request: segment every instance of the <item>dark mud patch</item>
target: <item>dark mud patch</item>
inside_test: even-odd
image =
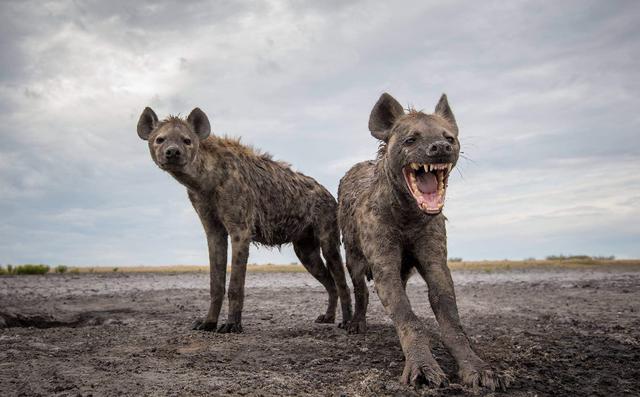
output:
[[[117,322],[117,316],[124,313],[131,313],[134,311],[128,308],[120,309],[89,311],[78,313],[55,313],[57,314],[47,313],[21,312],[9,310],[0,311],[0,328],[9,328],[20,327],[27,328],[32,327],[42,329],[62,327],[68,327],[72,328],[98,325]]]

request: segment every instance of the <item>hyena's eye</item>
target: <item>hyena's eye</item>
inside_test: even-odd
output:
[[[157,137],[159,138],[156,138],[155,142],[158,144],[160,144],[164,142],[166,140],[162,137]]]
[[[410,137],[404,140],[404,142],[405,145],[411,145],[415,143],[416,142],[416,138],[412,137]]]
[[[191,145],[192,141],[190,140],[192,139],[186,138],[183,139],[184,144],[188,146],[189,145]]]

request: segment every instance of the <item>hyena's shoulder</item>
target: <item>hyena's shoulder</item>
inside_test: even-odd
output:
[[[357,197],[362,193],[371,188],[375,178],[376,160],[368,160],[355,164],[340,180],[338,192],[339,200],[353,198]]]

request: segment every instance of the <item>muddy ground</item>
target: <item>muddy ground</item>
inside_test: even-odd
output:
[[[206,312],[208,301],[208,274],[199,273],[163,274],[95,274],[0,277],[0,312],[4,312],[0,332],[0,393],[4,395],[337,395],[360,396],[387,395],[461,395],[471,392],[456,383],[454,361],[441,345],[422,280],[415,276],[407,287],[413,306],[432,334],[433,351],[453,383],[447,388],[434,390],[406,388],[398,383],[403,367],[403,355],[393,328],[372,288],[368,335],[348,336],[334,325],[314,324],[313,319],[324,311],[325,292],[307,273],[248,273],[242,334],[215,334],[189,330],[191,322]],[[617,396],[640,395],[640,268],[628,267],[494,271],[454,271],[462,322],[481,355],[500,368],[511,368],[516,380],[504,396],[587,395]]]

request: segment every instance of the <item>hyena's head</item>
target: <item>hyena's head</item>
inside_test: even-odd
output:
[[[200,146],[200,141],[206,139],[211,131],[209,120],[204,112],[198,108],[193,109],[186,120],[175,116],[171,116],[160,122],[152,108],[146,107],[142,113],[137,124],[137,131],[140,138],[149,142],[148,143],[152,159],[162,169],[168,171],[180,171],[194,160]]]
[[[438,214],[443,209],[449,174],[458,160],[460,148],[457,124],[448,103],[446,95],[442,95],[433,114],[426,114],[420,111],[410,110],[406,113],[403,108],[391,95],[384,93],[375,105],[369,118],[369,129],[374,137],[384,142],[379,155],[386,157],[386,171],[395,189],[400,189],[414,200],[419,209],[428,214]]]

